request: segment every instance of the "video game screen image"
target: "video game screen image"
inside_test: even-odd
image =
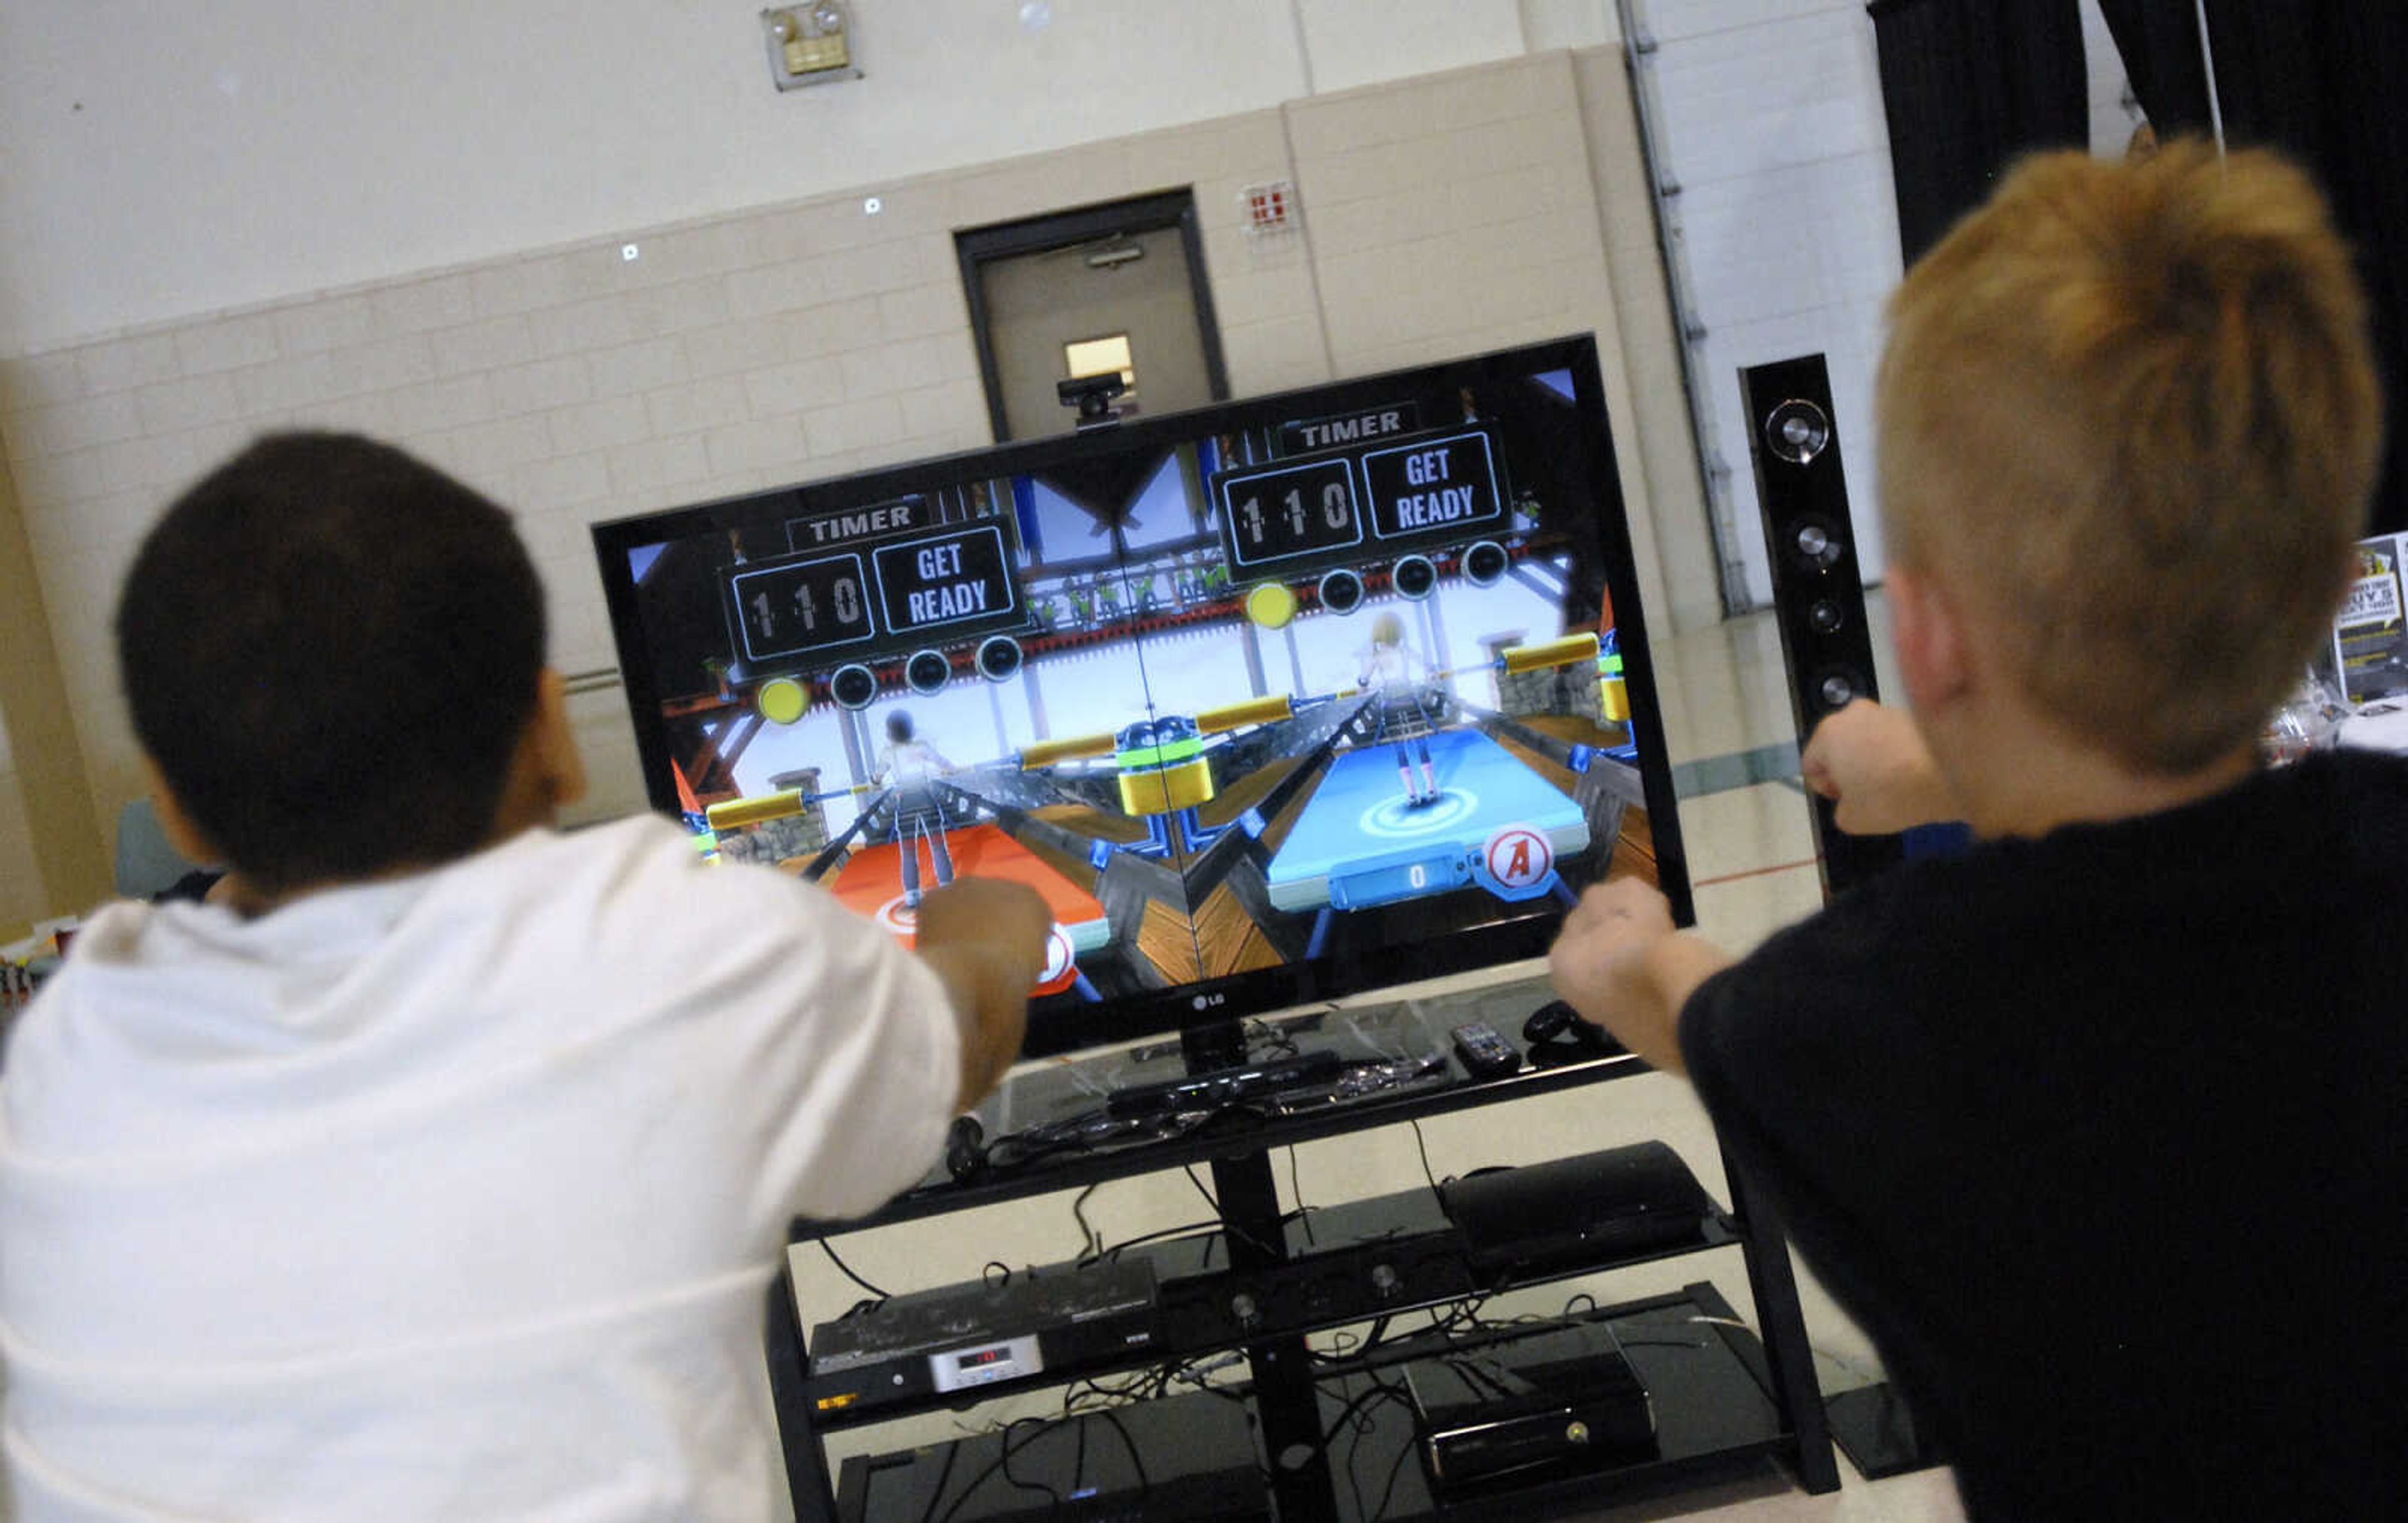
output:
[[[686,821],[701,851],[799,874],[908,942],[921,896],[962,874],[1011,877],[1037,887],[1055,912],[1050,960],[1032,1007],[1030,1051],[1051,1051],[1433,974],[1542,951],[1561,912],[1587,884],[1635,873],[1664,888],[1684,924],[1690,907],[1592,340],[1576,339],[613,522],[594,531],[652,802]]]

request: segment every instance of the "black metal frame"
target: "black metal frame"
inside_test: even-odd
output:
[[[1004,409],[984,292],[983,270],[987,264],[1121,236],[1172,229],[1180,232],[1212,400],[1226,401],[1231,395],[1192,189],[1163,192],[957,232],[955,243],[995,442],[1011,439]]]
[[[1107,1153],[1068,1157],[996,1179],[923,1186],[867,1218],[846,1224],[797,1220],[789,1240],[797,1243],[1207,1161],[1213,1174],[1233,1280],[1278,1264],[1287,1243],[1268,1154],[1281,1146],[1651,1071],[1637,1056],[1615,1051],[1487,1080],[1462,1079],[1440,1087],[1267,1122],[1234,1143],[1229,1136],[1141,1143]],[[1840,1479],[1784,1237],[1769,1203],[1745,1185],[1738,1161],[1723,1149],[1733,1209],[1711,1223],[1695,1244],[1641,1253],[1547,1276],[1567,1278],[1734,1243],[1742,1248],[1762,1343],[1727,1333],[1722,1338],[1779,1418],[1773,1429],[1736,1438],[1724,1449],[1684,1456],[1661,1467],[1665,1483],[1766,1454],[1784,1458],[1805,1490],[1821,1494],[1837,1488]],[[1221,1345],[1242,1347],[1253,1372],[1252,1397],[1270,1455],[1308,1444],[1313,1458],[1291,1470],[1274,1464],[1270,1473],[1282,1520],[1336,1520],[1344,1516],[1320,1440],[1325,1397],[1301,1332]],[[770,1378],[795,1512],[799,1523],[833,1523],[840,1513],[808,1392],[805,1335],[791,1269],[781,1268],[767,1311]],[[1541,1486],[1515,1498],[1514,1517],[1547,1516],[1556,1501],[1575,1511],[1596,1506],[1593,1490]],[[867,1426],[909,1414],[900,1409],[837,1426]],[[1154,1348],[1141,1361],[1152,1364],[1188,1351]],[[1721,1304],[1710,1286],[1687,1292]],[[1191,1049],[1191,1063],[1211,1055]]]

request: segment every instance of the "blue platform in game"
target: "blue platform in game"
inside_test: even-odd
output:
[[[1508,901],[1558,892],[1557,860],[1586,849],[1591,836],[1579,805],[1487,735],[1465,726],[1425,736],[1441,794],[1426,803],[1411,803],[1398,767],[1396,742],[1378,741],[1339,753],[1307,801],[1267,873],[1269,902],[1286,912],[1363,909],[1477,885]]]

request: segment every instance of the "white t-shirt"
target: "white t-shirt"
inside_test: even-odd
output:
[[[787,1512],[762,1356],[765,1299],[793,1214],[858,1215],[916,1181],[938,1155],[959,1080],[960,1036],[935,972],[819,889],[765,869],[704,864],[674,826],[642,818],[567,837],[539,830],[426,875],[316,894],[249,923],[220,907],[112,905],[85,927],[67,965],[18,1024],[0,1071],[0,1355],[7,1365],[4,1456],[19,1523],[93,1519],[767,1519]]]

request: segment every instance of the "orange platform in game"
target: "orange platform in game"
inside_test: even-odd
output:
[[[1076,979],[1075,955],[1105,945],[1111,934],[1102,903],[991,822],[982,822],[947,830],[946,840],[956,875],[1013,880],[1036,889],[1045,900],[1067,944],[1054,948],[1039,993],[1069,986]],[[899,850],[895,842],[884,842],[857,849],[826,884],[839,900],[910,944],[916,935],[913,913],[904,906]],[[922,846],[921,880],[924,889],[934,887],[933,869]]]

